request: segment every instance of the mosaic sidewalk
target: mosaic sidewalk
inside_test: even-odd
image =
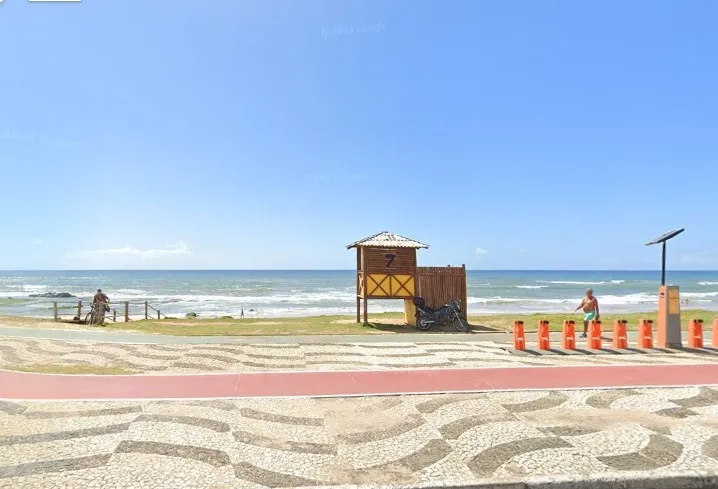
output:
[[[86,488],[123,489],[128,488],[176,489],[285,488],[345,485],[404,487],[441,487],[485,482],[582,480],[600,477],[616,482],[625,478],[668,477],[676,474],[718,476],[718,388],[640,389],[613,391],[562,391],[339,399],[236,400],[129,402],[0,402],[0,489]]]
[[[718,351],[707,350],[701,353],[686,352],[583,355],[555,355],[537,356],[512,354],[504,349],[507,345],[485,341],[446,343],[410,343],[278,344],[131,344],[0,337],[0,369],[44,364],[113,367],[121,367],[129,373],[255,372],[276,371],[390,370],[399,369],[501,367],[542,365],[599,365],[634,364],[668,365],[675,364],[706,364],[718,362]]]

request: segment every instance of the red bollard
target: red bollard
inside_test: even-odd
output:
[[[648,349],[653,348],[653,320],[640,320],[639,326],[638,337],[638,343],[640,348],[644,348]]]
[[[539,320],[538,325],[538,350],[550,350],[550,334],[549,321],[545,320]]]
[[[623,320],[616,320],[614,324],[613,341],[613,347],[619,349],[625,349],[628,347],[627,334],[627,321]]]
[[[688,328],[688,339],[687,343],[689,348],[703,348],[703,334],[702,329],[703,321],[700,319],[694,319],[689,321]]]
[[[589,349],[595,349],[599,350],[602,349],[602,342],[601,321],[595,320],[589,321],[589,331],[587,345]]]
[[[711,343],[713,348],[718,348],[718,318],[717,318],[713,320],[712,327],[712,341]]]
[[[563,340],[562,345],[564,349],[571,350],[575,350],[575,322],[572,320],[565,320],[563,323]]]
[[[523,321],[514,321],[513,328],[513,335],[514,349],[519,350],[525,350],[525,340],[524,325]]]

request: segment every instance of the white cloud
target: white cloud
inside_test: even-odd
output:
[[[45,240],[42,238],[35,238],[31,240],[30,239],[30,244],[36,246],[43,244]]]
[[[489,252],[488,251],[482,248],[477,248],[476,251],[476,255],[485,255]]]
[[[72,254],[71,257],[98,257],[102,256],[120,258],[130,257],[137,258],[144,260],[151,260],[160,259],[178,256],[186,256],[193,255],[186,243],[180,241],[178,244],[169,246],[162,249],[153,249],[141,250],[131,246],[101,250],[83,251]]]

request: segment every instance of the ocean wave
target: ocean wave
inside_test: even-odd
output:
[[[620,284],[625,283],[625,280],[620,280],[598,281],[564,281],[562,280],[550,281],[541,280],[537,282],[546,283],[561,285],[575,285],[590,286],[597,285],[616,284]]]
[[[356,295],[344,292],[337,291],[335,292],[320,292],[297,294],[284,294],[256,296],[222,295],[197,294],[157,295],[152,295],[147,297],[148,301],[156,301],[180,303],[194,304],[211,303],[233,303],[237,304],[248,303],[259,303],[263,304],[282,303],[291,303],[336,302],[356,302]],[[120,295],[110,297],[114,301],[121,301],[126,299]]]
[[[576,301],[576,299],[547,299],[529,298],[507,297],[496,296],[494,297],[468,297],[467,300],[468,304],[491,304],[514,303],[538,304],[542,303],[547,304],[562,304]]]
[[[0,291],[0,298],[6,298],[17,299],[28,298],[28,294],[25,292]]]
[[[7,285],[6,287],[11,289],[20,290],[29,293],[39,293],[48,289],[47,285],[23,284],[17,285]]]
[[[580,303],[581,297],[548,298],[526,297],[508,297],[497,296],[493,297],[468,297],[468,304],[500,304],[513,303],[531,305],[567,304]],[[636,305],[658,303],[657,295],[641,293],[634,294],[620,295],[603,295],[598,297],[600,305]],[[718,296],[718,292],[708,294],[699,294],[700,297]]]
[[[127,288],[129,289],[118,289],[115,291],[117,294],[126,295],[146,296],[149,294],[147,291],[139,289],[131,289]]]
[[[682,298],[683,297],[690,298],[701,298],[718,297],[718,292],[685,292],[681,293]]]
[[[701,281],[703,282],[699,282],[696,284],[703,286],[711,286],[718,285],[718,282],[714,281]]]
[[[653,294],[639,293],[632,293],[634,294],[620,295],[622,296],[614,295],[606,295],[598,296],[599,305],[629,305],[652,304],[657,303],[658,301],[657,295]]]
[[[536,289],[549,288],[549,286],[545,285],[517,285],[516,288],[523,289]]]

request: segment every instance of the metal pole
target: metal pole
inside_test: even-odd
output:
[[[665,283],[666,261],[666,242],[665,240],[662,244],[662,262],[661,281],[661,285],[665,287]]]

